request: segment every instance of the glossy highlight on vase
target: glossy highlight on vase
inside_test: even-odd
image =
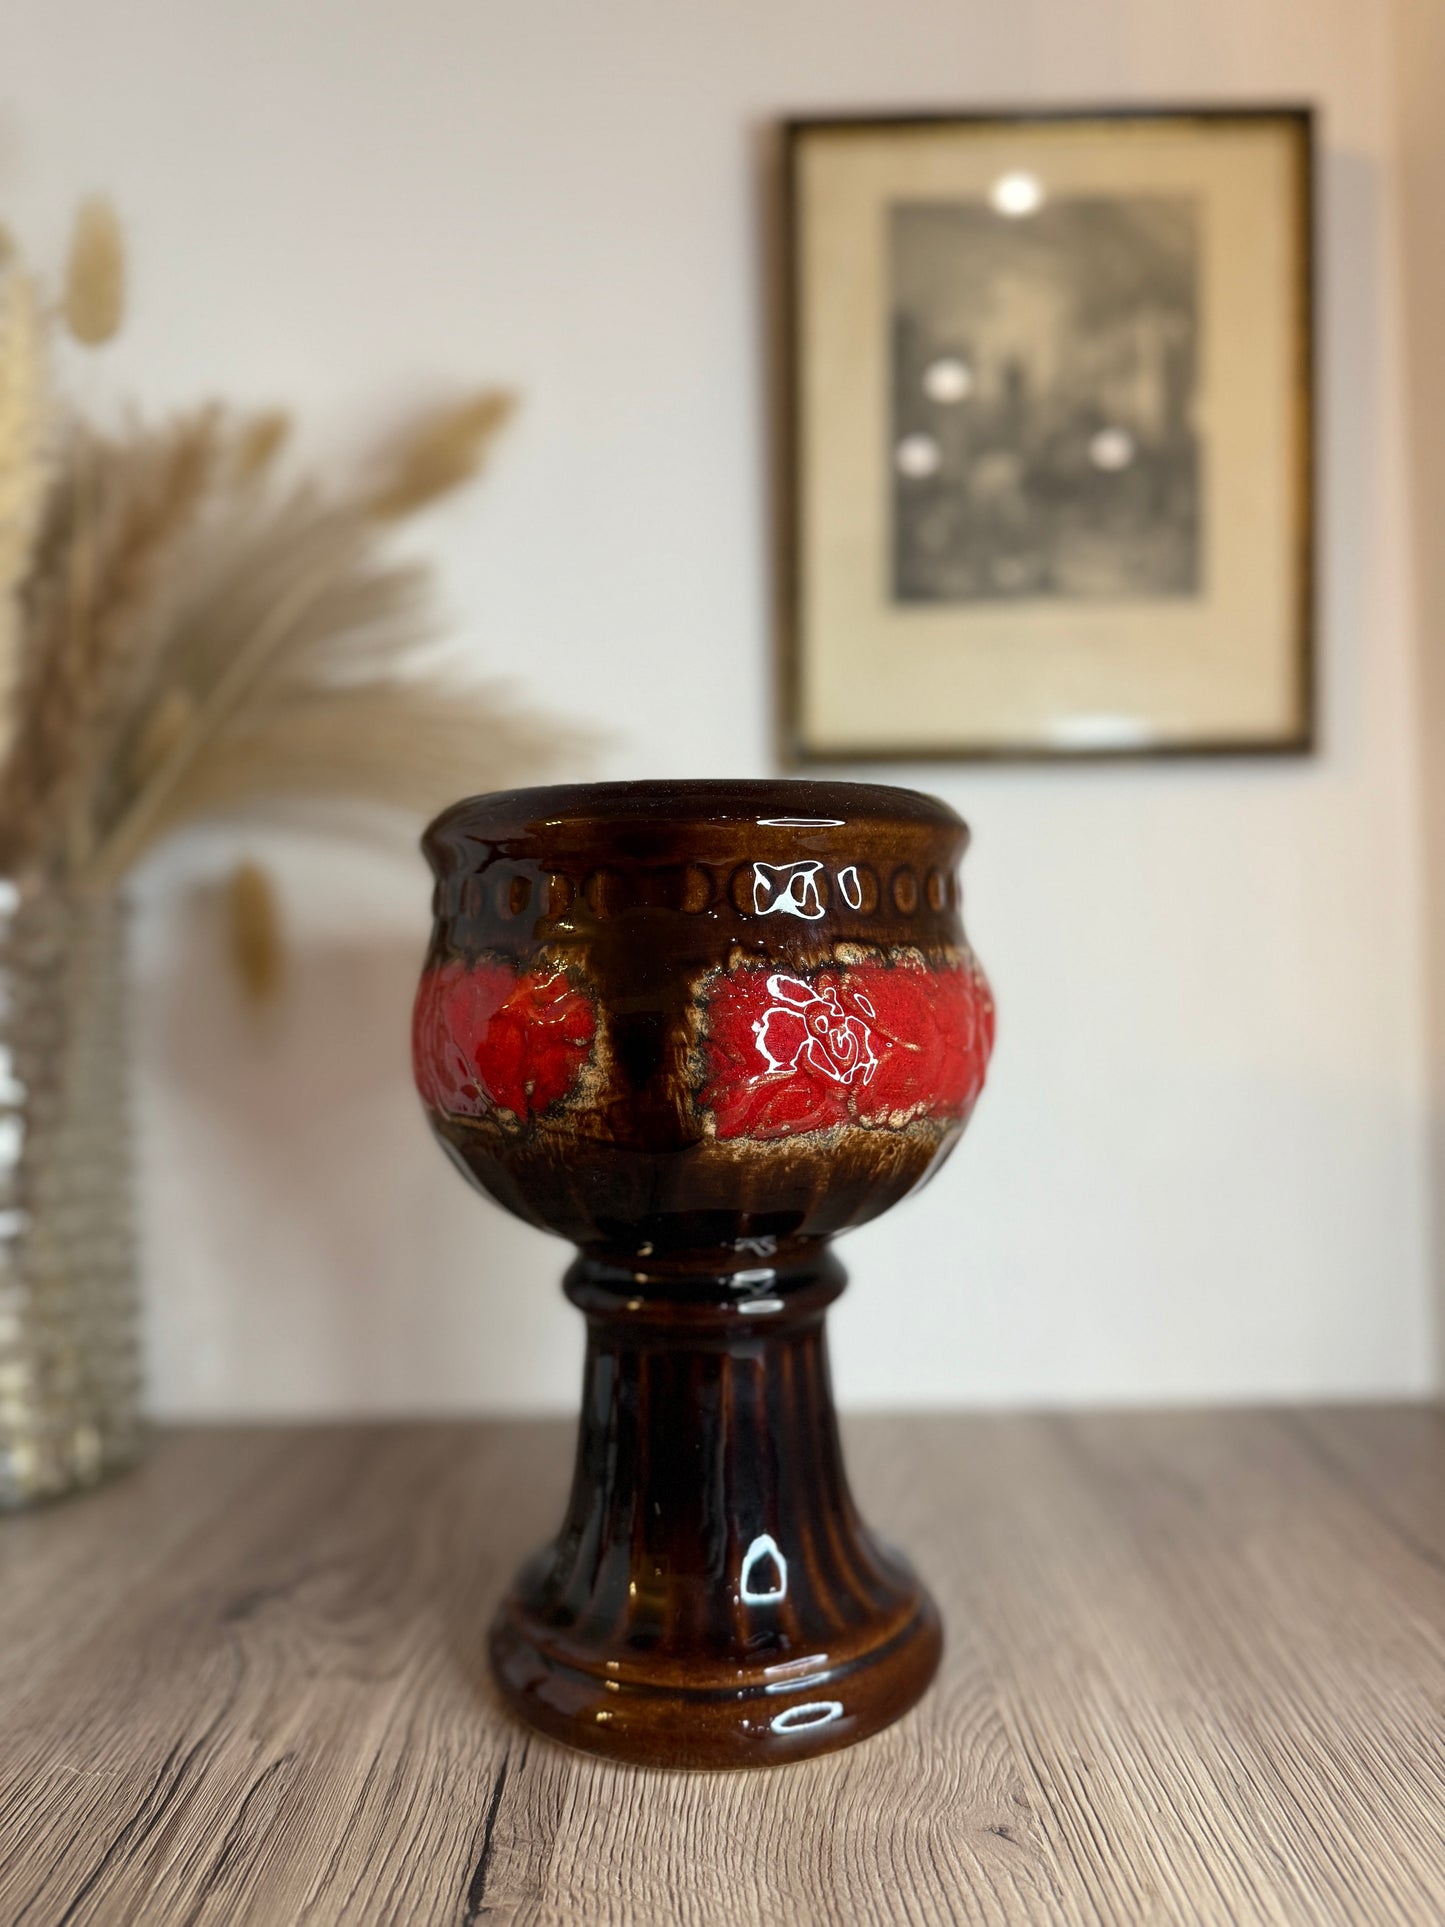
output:
[[[845,1477],[827,1369],[823,1316],[845,1281],[828,1240],[888,1208],[932,1173],[955,1145],[981,1090],[993,1038],[992,995],[962,932],[955,872],[968,832],[950,809],[928,797],[874,785],[742,782],[587,785],[471,799],[439,817],[424,842],[437,878],[435,932],[417,996],[413,1035],[417,1082],[435,1131],[463,1173],[510,1209],[578,1246],[565,1288],[589,1324],[583,1406],[572,1491],[560,1531],[522,1571],[492,1624],[492,1664],[514,1709],[549,1735],[620,1759],[698,1767],[784,1762],[851,1742],[896,1719],[926,1687],[941,1648],[939,1620],[919,1579],[859,1519]]]

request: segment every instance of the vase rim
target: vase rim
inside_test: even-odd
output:
[[[698,823],[756,823],[773,827],[840,827],[865,822],[966,830],[962,817],[943,800],[917,790],[876,783],[789,778],[737,779],[648,779],[544,785],[479,794],[459,800],[438,815],[425,832],[424,845],[443,840],[454,830],[470,836],[497,836],[547,826],[645,822]]]

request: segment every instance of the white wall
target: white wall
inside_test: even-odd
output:
[[[1445,0],[1396,0],[1396,66],[1399,107],[1400,235],[1406,327],[1412,496],[1410,523],[1419,665],[1418,740],[1421,769],[1420,805],[1423,816],[1429,1085],[1429,1181],[1435,1203],[1431,1257],[1436,1323],[1437,1369],[1445,1370],[1445,1022],[1445,553],[1438,534],[1445,521],[1445,288],[1445,252],[1440,243],[1445,186]]]
[[[0,81],[0,203],[15,227],[55,253],[75,195],[103,182],[129,213],[136,243],[136,320],[110,380],[162,403],[211,391],[304,405],[321,447],[343,446],[417,396],[481,377],[516,383],[527,405],[489,484],[426,531],[478,666],[510,665],[538,697],[611,733],[600,774],[757,773],[768,768],[766,410],[761,358],[759,127],[786,110],[1313,98],[1323,106],[1323,754],[1306,764],[898,772],[959,804],[977,831],[967,870],[971,927],[997,987],[1003,1023],[992,1083],[963,1152],[924,1197],[848,1243],[856,1284],[834,1320],[839,1388],[853,1402],[1144,1400],[1412,1392],[1430,1381],[1418,833],[1403,525],[1405,471],[1391,211],[1391,70],[1385,10],[1346,0],[993,0],[691,0],[595,0],[102,4],[10,0]],[[419,863],[287,858],[288,901],[301,945],[290,1004],[266,1027],[244,1017],[222,977],[212,900],[183,886],[210,858],[193,844],[145,879],[139,1016],[155,1397],[166,1412],[563,1405],[574,1399],[578,1325],[555,1288],[564,1250],[466,1195],[426,1137],[406,1083],[404,1029],[428,891]]]

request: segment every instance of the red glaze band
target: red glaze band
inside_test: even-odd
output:
[[[593,1003],[560,971],[519,973],[502,963],[465,964],[454,960],[423,973],[413,1014],[413,1065],[418,1090],[429,1107],[452,1115],[483,1116],[500,1109],[526,1121],[570,1093],[592,1051],[597,1025]]]
[[[906,957],[892,963],[870,962],[802,975],[750,966],[720,978],[707,1003],[706,1082],[700,1103],[713,1113],[717,1137],[769,1139],[847,1124],[897,1128],[921,1115],[950,1120],[966,1118],[982,1088],[994,1035],[994,1006],[989,987],[977,964],[937,971]]]

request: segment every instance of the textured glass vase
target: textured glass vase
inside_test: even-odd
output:
[[[46,879],[0,880],[0,1509],[21,1506],[87,1486],[135,1457],[140,1445],[140,1354],[127,1083],[126,924],[124,902],[115,894],[81,893]]]

